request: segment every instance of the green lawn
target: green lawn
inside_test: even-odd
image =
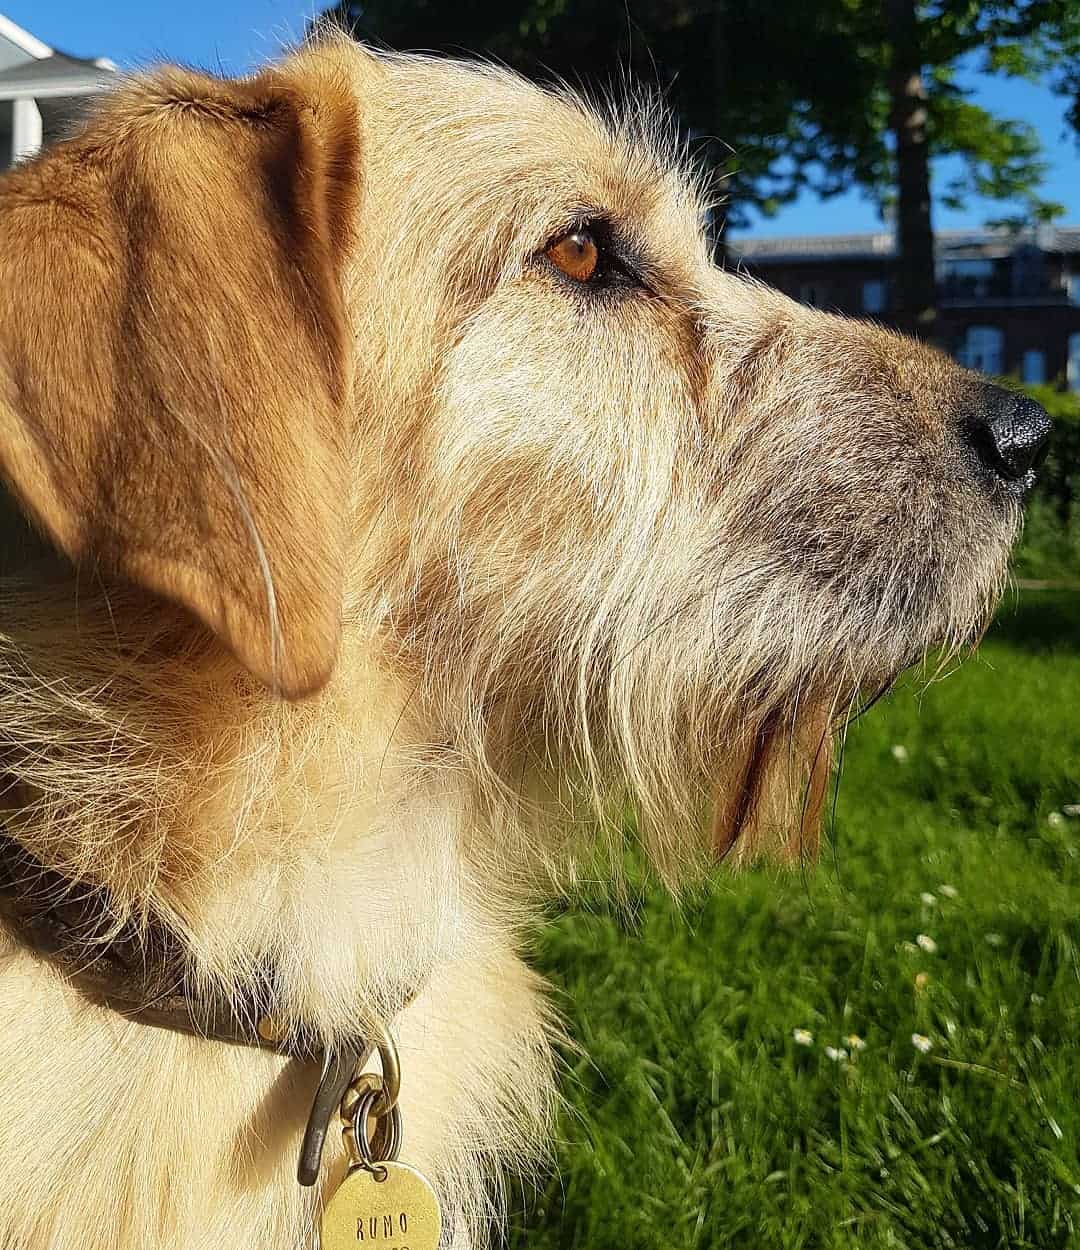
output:
[[[810,877],[765,869],[722,880],[678,914],[660,892],[647,892],[635,916],[596,898],[556,916],[537,942],[537,961],[555,982],[581,1055],[567,1054],[557,1171],[542,1192],[525,1194],[511,1243],[517,1247],[604,1250],[682,1250],[693,1247],[787,1250],[834,1247],[1063,1247],[1080,1241],[1080,815],[1064,813],[1080,800],[1080,594],[1058,591],[1014,597],[978,656],[925,692],[910,682],[850,731],[830,850]],[[797,1028],[813,1034],[809,1046],[795,1041]]]

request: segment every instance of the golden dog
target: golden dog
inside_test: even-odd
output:
[[[0,714],[7,856],[22,863],[3,912],[0,1241],[7,1250],[287,1250],[315,1245],[319,1205],[344,1163],[327,1152],[320,1189],[296,1185],[296,1151],[319,1069],[286,1056],[150,1025],[85,992],[67,960],[25,941],[26,924],[64,925],[89,972],[115,961],[121,932],[146,973],[162,941],[180,953],[184,1003],[259,1001],[280,1028],[302,1027],[323,1046],[389,1024],[401,1048],[407,1160],[428,1173],[447,1212],[445,1242],[459,1250],[486,1240],[501,1164],[532,1159],[552,1105],[551,1021],[537,980],[516,954],[521,924],[599,831],[618,839],[628,803],[651,859],[668,879],[713,855],[771,844],[810,852],[835,730],[854,705],[932,647],[958,648],[977,637],[998,594],[1046,418],[930,349],[875,327],[814,312],[710,263],[700,193],[662,122],[649,108],[619,122],[493,68],[370,52],[331,38],[241,82],[167,68],[120,86],[74,137],[0,182],[0,465],[11,494],[0,618]]]

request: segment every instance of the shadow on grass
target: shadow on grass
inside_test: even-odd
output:
[[[987,637],[1033,652],[1080,651],[1080,589],[1048,589],[1044,590],[1024,590],[1021,595],[1008,594]]]

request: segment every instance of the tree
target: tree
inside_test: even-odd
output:
[[[1033,15],[1029,37],[1030,41],[1028,58],[1035,70],[1048,76],[1054,89],[1068,100],[1066,119],[1074,131],[1076,139],[1080,144],[1080,7],[1075,0],[1043,0]]]
[[[890,105],[890,127],[894,141],[897,215],[897,247],[901,262],[897,269],[897,307],[902,327],[932,338],[936,311],[936,282],[931,202],[927,96],[925,88],[915,0],[886,0],[885,17],[888,52],[887,83]]]
[[[888,0],[882,7],[869,0],[861,8],[867,19],[859,38],[868,49],[880,38],[890,105],[891,169],[880,168],[876,190],[882,204],[894,203],[900,264],[898,268],[898,321],[907,331],[935,338],[936,305],[931,198],[931,158],[948,154],[962,159],[962,172],[937,192],[946,205],[961,207],[972,193],[1018,206],[1009,224],[1022,224],[1053,219],[1063,209],[1038,194],[1045,170],[1038,134],[1025,122],[1000,118],[978,105],[956,83],[961,66],[989,73],[1035,77],[1065,64],[1071,52],[1067,27],[1074,19],[1072,0]],[[882,28],[874,32],[875,15],[881,14]]]
[[[696,156],[715,172],[724,212],[716,214],[717,231],[748,226],[755,211],[768,215],[806,188],[826,197],[844,189],[861,157],[845,137],[860,113],[851,98],[870,86],[863,63],[835,33],[847,0],[818,0],[819,19],[808,25],[803,11],[788,0],[628,0],[482,0],[453,4],[432,0],[368,0],[365,4],[343,3],[326,14],[359,37],[401,48],[422,48],[445,52],[479,51],[538,79],[560,79],[616,96],[629,81],[658,87],[687,129]],[[822,62],[836,67],[835,75],[821,75]]]
[[[443,52],[480,51],[534,76],[609,84],[634,79],[658,84],[696,142],[698,154],[716,171],[725,199],[718,230],[749,225],[755,212],[768,215],[806,189],[826,197],[857,184],[896,220],[900,255],[897,318],[905,328],[932,339],[936,322],[931,196],[932,160],[938,156],[960,157],[959,173],[935,190],[937,201],[958,207],[976,193],[1002,202],[1017,220],[1047,220],[1061,209],[1038,195],[1044,168],[1038,136],[1027,122],[1000,118],[974,103],[957,79],[965,67],[1012,75],[1056,75],[1060,90],[1080,89],[1080,69],[1068,57],[1080,47],[1080,18],[1076,0],[738,0],[395,0],[344,1],[329,13],[354,34],[398,47],[423,47]]]

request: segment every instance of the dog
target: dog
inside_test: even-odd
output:
[[[238,1029],[271,1020],[270,1043],[301,1028],[314,1056],[389,1029],[401,1055],[402,1160],[422,1170],[441,1198],[445,1246],[480,1247],[498,1216],[499,1170],[530,1165],[551,1128],[556,1021],[518,948],[541,900],[604,842],[617,851],[629,820],[660,875],[674,883],[719,856],[812,855],[836,732],[853,710],[930,650],[959,651],[978,638],[998,597],[1048,423],[1039,408],[889,330],[812,310],[711,261],[703,183],[654,106],[601,116],[567,90],[539,88],[495,67],[377,52],[330,36],[241,81],[166,67],[128,80],[101,100],[78,133],[0,181],[0,472],[7,487],[0,625],[0,727],[8,890],[3,896],[0,1242],[11,1250],[295,1250],[316,1245],[320,1210],[345,1171],[345,1154],[328,1145],[315,1186],[297,1185],[296,1155],[320,1077],[319,1063],[217,1035],[222,1011]],[[165,946],[189,1030],[113,985],[124,974],[143,990]]]

